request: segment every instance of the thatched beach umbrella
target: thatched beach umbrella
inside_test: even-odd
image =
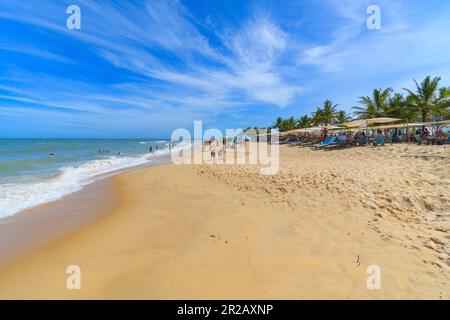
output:
[[[346,123],[342,125],[348,128],[358,128],[361,130],[365,130],[371,129],[368,125],[375,124],[383,124],[395,122],[399,121],[402,119],[394,118],[385,117],[381,117],[377,118],[365,119],[356,120]]]
[[[362,119],[360,120],[356,120],[349,122],[343,124],[343,126],[347,127],[348,128],[359,128],[367,125],[367,124],[366,120]]]
[[[369,129],[369,125],[374,124],[383,124],[401,121],[401,119],[396,118],[382,117],[378,117],[380,118],[365,119],[357,120],[342,124],[346,127],[351,128],[358,128],[366,130]]]
[[[379,124],[390,123],[400,121],[402,120],[397,118],[379,117],[381,118],[376,118],[368,119],[366,120],[368,125],[373,124]]]
[[[324,126],[320,125],[322,126],[317,126],[309,128],[308,129],[313,131],[326,130],[331,130],[342,129],[342,127],[341,126],[331,125]]]
[[[344,123],[343,126],[350,128],[363,127],[367,127],[372,124],[382,124],[396,122],[402,120],[397,118],[380,117],[380,118],[365,119],[357,120],[352,121],[347,123]]]

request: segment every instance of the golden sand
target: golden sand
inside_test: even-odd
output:
[[[415,298],[450,299],[450,146],[395,145],[376,148],[365,147],[325,152],[293,147],[281,147],[280,174],[262,177],[255,166],[243,165],[236,166],[202,165],[180,166],[169,165],[135,170],[111,178],[118,191],[117,208],[105,218],[55,242],[0,270],[0,298],[88,298],[199,299],[225,298],[236,299],[260,299]],[[67,290],[67,265],[80,265],[82,290]],[[368,290],[366,269],[372,265],[379,266],[381,273],[381,289]]]

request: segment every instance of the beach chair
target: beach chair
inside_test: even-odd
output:
[[[300,144],[304,141],[304,138],[298,138],[298,137],[294,139],[289,141],[288,144],[290,146],[296,146]]]
[[[363,136],[365,137],[362,137],[357,140],[357,144],[361,146],[363,146],[367,145],[367,144],[369,140],[367,136]]]
[[[373,146],[384,146],[385,144],[385,137],[383,136],[380,136],[376,137],[376,138],[373,143]]]
[[[306,139],[297,145],[297,146],[302,147],[310,146],[315,144],[318,143],[317,138],[313,137],[307,137]]]
[[[326,139],[322,142],[318,144],[313,145],[312,148],[316,150],[321,149],[332,144],[338,143],[337,142],[337,137],[331,137]]]
[[[337,137],[336,143],[332,143],[327,145],[323,148],[325,151],[335,149],[341,149],[351,145],[351,141],[346,138],[348,137],[344,136],[341,136]]]
[[[316,143],[312,146],[314,147],[328,144],[331,140],[333,138],[328,138],[323,141],[319,143]]]

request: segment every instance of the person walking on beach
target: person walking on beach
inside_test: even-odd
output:
[[[390,141],[388,142],[392,145],[391,135],[389,130],[387,129],[384,130],[385,141]]]

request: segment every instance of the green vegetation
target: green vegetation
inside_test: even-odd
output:
[[[419,83],[414,79],[415,86],[415,90],[404,89],[406,96],[401,93],[394,93],[392,88],[382,89],[374,89],[371,96],[366,96],[360,97],[358,102],[359,106],[353,107],[353,119],[368,119],[380,117],[387,117],[398,118],[405,122],[421,121],[420,122],[444,120],[450,118],[450,87],[439,87],[441,77],[433,77],[427,76],[423,81]],[[351,121],[352,117],[343,110],[337,110],[338,105],[327,99],[322,106],[317,108],[310,116],[306,115],[302,115],[296,121],[294,117],[285,118],[278,117],[270,128],[276,128],[281,132],[301,128],[306,128],[316,125],[342,124]]]

